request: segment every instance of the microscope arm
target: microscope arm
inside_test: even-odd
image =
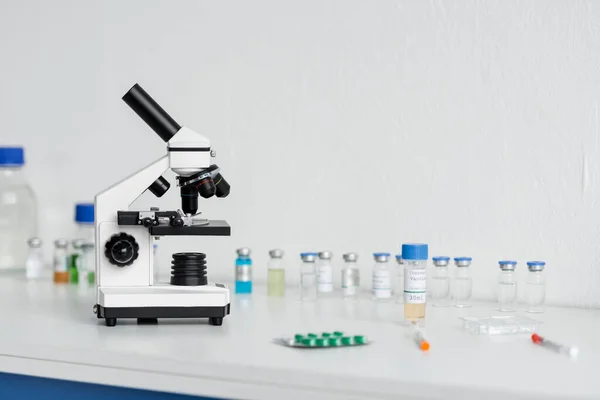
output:
[[[169,168],[169,156],[166,155],[96,195],[95,200],[95,219],[96,223],[107,221],[117,221],[117,210],[127,211],[130,205],[159,177]]]

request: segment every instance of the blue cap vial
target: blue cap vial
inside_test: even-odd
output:
[[[408,243],[410,244],[402,244],[402,259],[407,260],[428,260],[428,244]]]

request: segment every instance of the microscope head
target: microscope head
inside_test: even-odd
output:
[[[178,175],[178,183],[181,188],[182,210],[187,214],[196,214],[198,207],[198,194],[205,198],[211,197],[215,194],[219,197],[225,197],[229,194],[230,186],[222,177],[219,167],[211,163],[211,149],[209,139],[204,136],[178,124],[136,83],[122,98],[166,143],[169,156],[169,168]],[[162,196],[170,186],[162,176],[148,188],[158,197]]]

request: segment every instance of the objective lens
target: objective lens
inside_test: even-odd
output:
[[[199,183],[196,187],[199,194],[204,198],[209,198],[215,195],[216,189],[215,183],[211,177],[207,177]]]
[[[218,173],[213,179],[215,183],[216,189],[216,196],[220,198],[223,198],[228,196],[230,192],[230,186],[220,173]]]
[[[190,214],[195,215],[198,209],[198,192],[194,185],[189,185],[187,186],[182,186],[180,191],[181,195],[182,211],[186,214]]]

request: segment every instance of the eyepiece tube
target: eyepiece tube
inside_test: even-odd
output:
[[[167,143],[182,127],[175,121],[146,93],[143,88],[136,83],[122,98],[125,102],[141,118]]]

